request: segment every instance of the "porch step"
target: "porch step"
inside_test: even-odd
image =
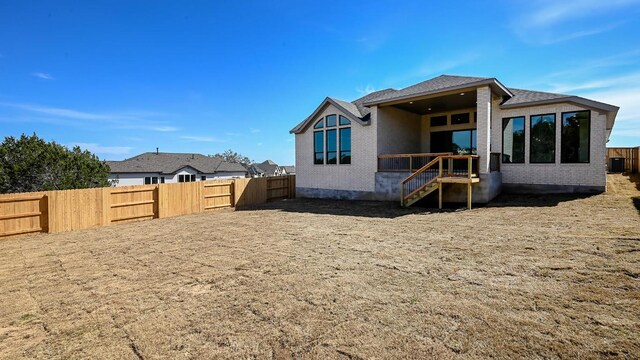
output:
[[[430,194],[439,188],[440,184],[438,183],[434,183],[429,186],[426,187],[412,196],[405,200],[404,207],[407,207],[412,205],[423,198]]]

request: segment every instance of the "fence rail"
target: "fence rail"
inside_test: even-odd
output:
[[[43,232],[56,233],[94,227],[182,215],[228,208],[239,208],[262,204],[273,199],[295,198],[295,176],[289,176],[180,183],[105,188],[66,190],[16,194],[0,194],[0,239],[15,235]]]

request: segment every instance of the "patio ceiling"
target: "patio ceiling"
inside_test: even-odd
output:
[[[477,92],[475,89],[470,91],[462,91],[458,93],[441,96],[408,101],[403,103],[392,105],[392,106],[414,113],[421,115],[432,114],[460,109],[472,108],[476,107]]]

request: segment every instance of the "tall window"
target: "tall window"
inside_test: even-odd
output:
[[[502,151],[502,163],[524,163],[525,143],[525,117],[514,117],[512,118],[503,118],[503,124],[502,128],[503,132]]]
[[[326,164],[337,164],[337,132],[335,128],[330,130],[326,130]]]
[[[340,138],[340,145],[339,149],[340,153],[340,159],[339,157],[340,164],[351,164],[351,130],[350,126],[345,128],[341,128],[339,136]]]
[[[561,163],[588,163],[590,158],[590,110],[573,112],[562,113],[561,142]]]
[[[314,160],[314,164],[351,164],[351,121],[347,118],[341,115],[336,115],[332,114],[318,121],[314,126]]]
[[[314,131],[314,164],[324,164],[324,132],[322,131]]]
[[[555,163],[555,140],[556,126],[555,114],[546,114],[542,115],[534,115],[530,117],[530,163]]]

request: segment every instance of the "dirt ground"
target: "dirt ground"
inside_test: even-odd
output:
[[[425,208],[400,209],[395,203],[297,200],[274,202],[258,209],[209,213],[128,224],[60,234],[46,234],[0,241],[0,358],[72,359],[334,358],[360,359],[379,358],[639,358],[640,347],[640,182],[619,175],[610,177],[609,193],[586,197],[548,196],[501,197],[489,206],[477,209],[436,211]]]

